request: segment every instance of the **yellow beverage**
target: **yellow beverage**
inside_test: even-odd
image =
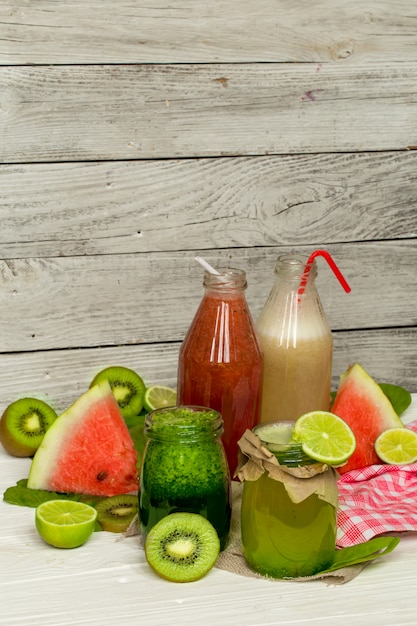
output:
[[[279,420],[295,420],[300,416],[312,410],[329,410],[332,361],[332,337],[330,333],[315,337],[298,338],[298,340],[287,345],[280,344],[279,339],[264,332],[258,326],[258,334],[264,356],[264,376],[262,394],[260,423],[271,422]]]
[[[305,261],[297,257],[285,256],[279,258],[275,271],[277,277],[276,282],[260,315],[256,325],[258,336],[264,356],[264,369],[261,402],[260,423],[272,422],[284,420],[295,420],[303,414],[315,410],[329,410],[333,343],[331,331],[324,313],[314,281],[317,271],[313,263],[307,283],[301,294],[299,288]]]

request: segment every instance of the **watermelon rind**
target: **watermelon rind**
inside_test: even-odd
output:
[[[41,489],[65,493],[79,493],[102,496],[108,496],[137,491],[137,454],[125,422],[107,380],[103,381],[91,388],[77,399],[66,411],[59,416],[47,431],[40,446],[33,457],[28,479],[28,488]]]
[[[356,439],[356,449],[347,463],[339,469],[339,473],[344,473],[350,470],[381,463],[374,449],[375,440],[386,429],[404,427],[403,423],[395,411],[391,403],[378,384],[359,363],[355,363],[346,370],[340,377],[340,382],[332,408],[332,412],[347,422],[353,431]]]

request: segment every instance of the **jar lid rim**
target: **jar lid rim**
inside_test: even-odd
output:
[[[170,439],[186,439],[203,435],[210,435],[216,437],[221,435],[223,431],[223,418],[219,412],[211,408],[192,405],[179,405],[154,410],[146,416],[144,428],[146,434],[161,440]]]
[[[255,427],[253,431],[259,438],[263,446],[273,453],[280,464],[289,464],[306,465],[318,463],[307,455],[304,451],[301,443],[292,439],[292,434],[295,421],[289,420],[287,421],[279,421],[266,424],[261,424]]]

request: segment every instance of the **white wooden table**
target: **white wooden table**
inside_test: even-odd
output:
[[[417,621],[417,534],[406,533],[395,551],[367,566],[358,577],[344,585],[327,585],[319,581],[301,583],[263,580],[241,577],[215,568],[203,579],[194,583],[182,584],[169,583],[155,576],[146,563],[144,553],[139,546],[137,537],[125,538],[109,533],[97,533],[81,548],[67,551],[50,548],[38,537],[34,524],[34,509],[9,505],[0,501],[0,625],[29,624],[35,626],[96,624],[102,626],[159,625],[168,624],[189,625],[290,625],[317,624],[321,626],[337,624],[356,625],[415,625]],[[27,477],[30,460],[12,458],[0,450],[0,493],[21,478]],[[413,404],[403,416],[404,422],[417,419],[417,394],[413,395]]]

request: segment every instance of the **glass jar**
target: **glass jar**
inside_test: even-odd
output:
[[[312,264],[304,286],[303,281],[307,257],[291,255],[283,255],[278,258],[275,269],[276,281],[262,310],[256,324],[257,332],[264,356],[264,371],[260,423],[293,420],[312,410],[329,410],[333,346],[332,334],[323,310],[315,282],[317,271],[316,260]]]
[[[251,429],[258,423],[262,376],[262,355],[251,314],[245,296],[247,284],[245,271],[228,268],[220,270],[219,276],[205,271],[204,280],[205,293],[180,349],[178,368],[178,403],[186,405],[198,405],[211,407],[221,413],[224,421],[224,433],[222,438],[228,461],[230,474],[233,478],[238,458],[238,448],[237,441],[247,428]]]
[[[147,415],[145,421],[145,433],[147,440],[142,462],[139,495],[139,516],[143,541],[148,532],[159,520],[171,513],[185,511],[199,514],[207,518],[217,530],[222,550],[226,546],[230,530],[231,510],[231,492],[229,471],[221,437],[223,430],[223,420],[218,412],[205,407],[187,406],[179,406],[156,410]]]
[[[258,573],[275,578],[289,578],[312,575],[328,568],[333,562],[336,548],[337,510],[337,473],[333,468],[317,463],[304,454],[300,444],[289,442],[284,444],[271,442],[264,439],[276,439],[270,431],[259,428],[254,431],[257,466],[257,477],[246,467],[241,468],[240,476],[244,481],[241,510],[241,532],[243,553],[248,566]],[[241,442],[242,448],[245,449],[245,442]],[[252,440],[250,450],[254,449]]]

